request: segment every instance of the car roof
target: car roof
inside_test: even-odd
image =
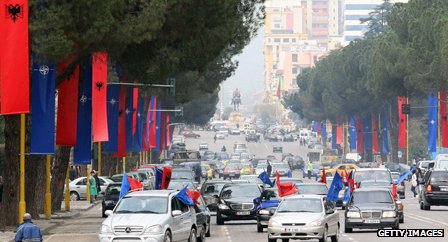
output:
[[[283,198],[283,200],[291,200],[296,199],[307,198],[320,199],[325,196],[321,195],[309,194],[297,194],[299,195],[288,196]]]
[[[358,168],[360,169],[356,169],[356,171],[389,171],[389,169],[385,168]]]
[[[224,183],[228,184],[232,182],[231,181],[225,180],[208,180],[203,183],[205,184],[211,184],[220,183]]]
[[[385,191],[390,192],[390,189],[381,187],[366,187],[368,188],[364,187],[364,188],[361,187],[356,189],[355,188],[354,192],[364,192],[381,191]]]
[[[300,183],[295,185],[299,186],[297,185],[304,186],[326,186],[326,184],[322,183]]]
[[[131,196],[155,196],[164,197],[168,197],[172,194],[178,192],[174,190],[143,190],[145,191],[140,191],[128,193],[126,196],[128,197]]]

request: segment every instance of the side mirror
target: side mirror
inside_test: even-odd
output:
[[[178,217],[182,215],[182,212],[179,210],[176,210],[172,211],[172,216],[174,217]]]
[[[105,213],[106,216],[109,216],[114,213],[113,212],[112,210],[106,210]]]

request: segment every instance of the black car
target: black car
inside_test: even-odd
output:
[[[425,174],[424,178],[422,182],[423,187],[421,193],[419,197],[420,209],[425,210],[430,210],[431,206],[448,206],[448,170],[428,170]]]
[[[249,142],[259,142],[259,136],[254,133],[249,133],[251,134],[246,135],[246,141]]]
[[[201,241],[205,241],[205,237],[210,237],[211,233],[210,232],[210,223],[211,217],[210,212],[207,207],[202,197],[199,197],[198,201],[199,203],[198,205],[194,207],[196,214],[196,223],[200,229],[198,233],[200,234]]]
[[[218,225],[223,225],[225,221],[238,220],[256,220],[256,212],[253,201],[255,197],[256,198],[261,196],[261,191],[260,187],[256,184],[250,183],[233,183],[229,184],[226,184],[221,191],[220,195],[215,197],[218,201],[218,207],[216,220]]]
[[[113,210],[119,199],[120,192],[121,188],[121,182],[115,182],[109,184],[106,189],[105,192],[102,192],[103,197],[102,206],[102,217],[107,217],[105,213],[106,210]]]
[[[278,195],[278,191],[277,187],[272,187],[274,188],[269,188],[264,190],[260,198],[257,202],[258,203],[256,208],[257,214],[257,232],[263,232],[263,229],[268,227],[268,223],[270,218],[272,217],[276,210],[279,204]]]
[[[207,180],[202,184],[201,189],[200,191],[204,199],[207,206],[210,211],[215,212],[217,211],[217,204],[218,202],[215,196],[215,195],[219,195],[222,189],[226,184],[230,184],[231,182],[232,181],[214,180]]]
[[[359,188],[354,191],[347,205],[345,212],[345,233],[349,233],[353,232],[353,228],[366,229],[381,229],[390,227],[393,229],[399,229],[399,220],[398,207],[393,198],[391,193],[388,189],[380,188]]]

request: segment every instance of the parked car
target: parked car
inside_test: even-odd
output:
[[[346,207],[345,216],[345,233],[349,233],[353,232],[353,228],[368,229],[380,229],[390,227],[393,229],[399,229],[399,220],[398,207],[393,198],[391,193],[388,189],[380,188],[358,188],[360,189],[355,189]]]
[[[196,213],[193,207],[185,206],[176,196],[178,192],[169,190],[154,190],[150,191],[142,191],[129,193],[120,200],[113,211],[108,210],[104,213],[109,217],[102,223],[101,231],[98,237],[100,241],[117,241],[132,240],[165,242],[166,241],[193,241],[205,234],[201,226],[197,227]]]
[[[258,185],[251,183],[240,183],[238,184],[232,183],[230,184],[226,184],[221,191],[220,195],[215,197],[218,201],[218,207],[216,220],[218,225],[223,225],[225,221],[238,220],[252,220],[256,219],[256,213],[254,207],[253,199],[261,196],[261,190]]]
[[[121,182],[116,182],[108,184],[108,185],[105,191],[106,192],[102,192],[103,197],[102,204],[102,216],[103,218],[107,217],[105,213],[106,210],[113,210],[118,201],[119,201],[119,197],[121,188]]]
[[[79,177],[69,183],[70,197],[72,201],[82,200],[86,199],[86,191],[87,177]],[[104,192],[109,184],[113,183],[115,182],[107,177],[101,176],[99,178],[101,190],[99,194],[101,195],[101,192]]]
[[[428,170],[426,173],[422,182],[423,188],[419,197],[420,209],[425,210],[430,210],[432,206],[448,206],[448,171],[445,169],[436,169],[434,170]]]
[[[222,189],[225,185],[230,183],[230,181],[216,180],[207,180],[202,184],[201,189],[200,191],[206,203],[209,210],[214,212],[217,211],[217,204],[218,202],[215,196],[215,195],[219,195]]]
[[[325,242],[329,236],[333,242],[338,241],[340,230],[339,215],[335,208],[334,203],[326,201],[325,197],[316,195],[296,195],[294,196],[285,197],[278,207],[275,213],[269,221],[268,230],[268,241],[271,242],[277,241],[277,239],[282,239],[282,241],[287,241],[290,239],[317,239],[321,242]]]

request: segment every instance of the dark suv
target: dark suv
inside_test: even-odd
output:
[[[425,176],[422,183],[423,187],[419,199],[420,209],[425,210],[430,210],[430,206],[448,206],[448,170],[428,170],[425,174]]]
[[[206,180],[201,187],[201,193],[209,210],[214,212],[217,211],[217,207],[218,199],[216,199],[215,195],[219,195],[223,187],[227,184],[231,183],[231,181],[215,180]]]
[[[106,210],[113,210],[119,199],[120,192],[121,188],[121,182],[116,182],[109,184],[106,189],[105,192],[102,192],[103,197],[102,206],[102,217],[107,217],[105,213]]]
[[[261,193],[261,189],[257,184],[251,183],[232,183],[224,186],[219,196],[216,195],[215,197],[218,201],[218,207],[216,220],[218,225],[223,225],[225,221],[238,220],[256,220],[256,213],[253,202],[254,198],[260,197]]]

